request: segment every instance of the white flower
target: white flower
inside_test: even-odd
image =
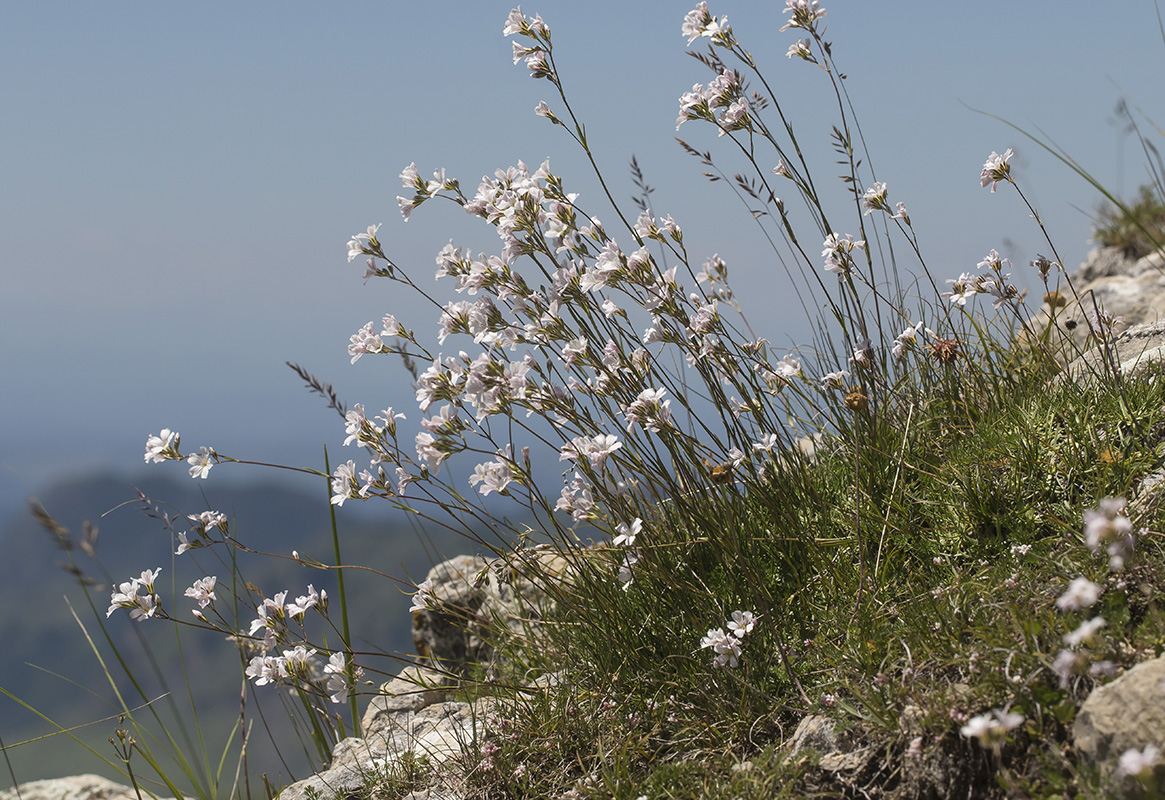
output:
[[[772,453],[773,448],[777,446],[779,440],[777,434],[767,434],[758,441],[752,444],[752,448],[754,452],[759,452],[763,451]]]
[[[216,457],[215,451],[211,448],[204,446],[200,448],[200,452],[191,454],[187,459],[187,463],[190,465],[189,472],[192,478],[200,478],[205,479],[213,465],[212,459]]]
[[[371,252],[368,248],[378,248],[379,244],[376,238],[376,234],[381,224],[368,226],[367,232],[354,235],[348,244],[349,253],[348,258],[349,263],[357,257]]]
[[[728,623],[729,630],[739,639],[743,639],[745,635],[753,630],[756,624],[757,618],[752,612],[748,611],[737,610],[732,613],[732,618]]]
[[[177,450],[180,438],[179,434],[163,428],[158,436],[148,436],[144,458],[147,463],[152,462],[157,463],[177,457]]]
[[[992,192],[996,192],[996,183],[1000,181],[1010,181],[1010,166],[1008,162],[1013,155],[1013,150],[1009,147],[1002,156],[993,151],[986,161],[981,174],[981,186],[986,188],[989,184]]]
[[[979,715],[972,718],[960,730],[961,735],[967,738],[978,738],[984,746],[998,747],[1006,738],[1008,732],[1016,728],[1023,723],[1026,718],[1022,715],[996,710],[988,714]]]
[[[318,608],[321,613],[325,613],[327,606],[327,592],[314,590],[314,585],[309,584],[307,595],[297,597],[294,603],[286,604],[286,612],[289,617],[299,619],[311,608]]]
[[[1057,600],[1055,604],[1060,611],[1073,611],[1092,606],[1098,599],[1101,591],[1101,587],[1085,578],[1079,577],[1071,581],[1067,589]]]
[[[194,582],[192,586],[184,591],[185,596],[193,599],[197,601],[200,608],[204,608],[214,602],[217,598],[214,591],[216,580],[216,576],[207,576]]]
[[[339,465],[333,473],[331,484],[333,495],[330,502],[334,505],[342,506],[345,500],[359,496],[359,485],[356,479],[355,462],[350,460],[343,464]]]
[[[711,648],[715,654],[714,664],[719,667],[730,667],[734,668],[738,666],[741,653],[740,640],[736,637],[728,634],[722,629],[710,629],[705,637],[703,637],[700,644],[701,648]]]
[[[332,653],[323,669],[324,674],[328,676],[327,689],[330,698],[333,703],[339,704],[347,700],[351,686],[347,672],[346,657],[343,652]],[[354,666],[352,678],[358,678],[364,674],[364,670],[358,666]]]
[[[1098,630],[1106,625],[1106,620],[1102,617],[1096,617],[1083,623],[1074,631],[1065,635],[1063,638],[1064,643],[1071,647],[1075,647],[1081,644],[1089,644]]]
[[[1124,752],[1119,759],[1118,770],[1119,774],[1140,779],[1147,780],[1152,777],[1154,769],[1160,760],[1161,751],[1155,745],[1147,745],[1143,750],[1129,749]]]
[[[622,588],[625,590],[630,586],[633,580],[633,573],[632,569],[639,559],[638,551],[629,550],[625,552],[623,560],[618,571],[618,579],[623,584]]]
[[[843,379],[850,377],[850,372],[843,370],[842,371],[832,372],[821,377],[821,386],[823,390],[844,388],[843,383]]]
[[[433,593],[433,583],[431,579],[428,579],[417,586],[417,591],[413,596],[411,605],[409,609],[410,613],[429,609],[434,607],[436,603],[436,599]]]
[[[620,523],[616,526],[617,536],[613,539],[612,543],[617,546],[633,546],[636,538],[642,531],[642,519],[637,517],[631,523]]]

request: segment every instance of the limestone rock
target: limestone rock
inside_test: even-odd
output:
[[[546,590],[547,583],[569,579],[569,566],[565,558],[554,550],[534,547],[518,551],[503,558],[487,559],[480,556],[461,555],[435,566],[426,577],[432,582],[434,602],[430,607],[413,612],[413,636],[417,654],[427,666],[461,676],[472,665],[481,665],[490,673],[495,665],[490,631],[504,627],[527,637],[535,634],[535,627],[553,603]]]
[[[1094,347],[1070,363],[1063,374],[1083,385],[1090,383],[1095,376],[1105,374],[1105,359],[1113,358],[1121,374],[1127,375],[1154,362],[1165,362],[1165,320],[1132,327],[1118,335],[1110,348],[1111,356],[1101,347]]]
[[[1130,748],[1141,749],[1150,744],[1165,750],[1165,690],[1161,687],[1165,678],[1165,656],[1139,664],[1112,682],[1094,689],[1082,705],[1073,724],[1073,733],[1076,747],[1085,758],[1098,763],[1114,760]]]
[[[371,700],[362,719],[363,738],[347,738],[334,747],[329,769],[285,788],[279,795],[280,800],[306,800],[317,791],[322,798],[342,797],[368,784],[383,784],[395,777],[399,781],[405,758],[426,762],[432,773],[425,777],[429,787],[406,796],[418,800],[459,800],[465,793],[455,780],[454,771],[441,768],[460,756],[464,744],[473,741],[482,721],[489,712],[487,700],[472,703],[451,699],[446,673],[435,672],[412,666],[380,688],[382,692]]]
[[[137,800],[137,793],[132,787],[120,784],[95,774],[84,774],[65,778],[27,782],[19,786],[19,797],[23,800]],[[0,800],[17,800],[18,795],[15,788],[0,792]]]
[[[1032,328],[1038,338],[1054,321],[1055,329],[1051,335],[1051,345],[1065,345],[1066,361],[1092,348],[1095,342],[1090,333],[1089,322],[1097,308],[1121,320],[1120,330],[1157,322],[1165,313],[1165,258],[1157,252],[1133,262],[1118,249],[1101,247],[1090,252],[1085,262],[1072,276],[1072,286],[1062,284],[1058,292],[1045,297],[1045,305],[1032,319]]]
[[[790,740],[785,745],[796,755],[811,751],[821,755],[817,766],[828,773],[848,772],[854,773],[863,771],[869,767],[875,755],[873,747],[867,746],[857,746],[846,733],[837,731],[835,721],[825,716],[809,714],[802,719]]]

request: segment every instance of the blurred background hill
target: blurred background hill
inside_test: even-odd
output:
[[[0,654],[0,686],[64,727],[81,725],[117,713],[114,695],[84,634],[68,610],[74,608],[131,706],[138,703],[93,614],[106,615],[110,584],[125,581],[147,568],[163,567],[157,588],[175,617],[188,618],[193,604],[181,594],[196,579],[211,573],[229,581],[228,570],[214,558],[221,548],[195,550],[171,559],[174,547],[162,521],[144,512],[138,488],[164,513],[183,515],[213,508],[229,515],[237,539],[252,549],[288,556],[294,550],[327,563],[333,559],[325,480],[315,479],[317,492],[298,491],[278,482],[236,486],[191,481],[182,471],[172,476],[94,475],[57,484],[40,496],[39,503],[72,534],[75,549],[66,553],[26,507],[10,508],[0,527],[0,641],[7,643]],[[186,707],[186,677],[190,682],[212,759],[216,757],[239,712],[241,673],[238,651],[219,634],[183,628],[180,654],[171,623],[160,621],[132,622],[123,611],[108,619],[106,628],[151,697],[170,690],[180,707]],[[383,508],[377,518],[368,513],[342,515],[341,544],[345,561],[370,567],[407,582],[420,581],[431,565],[445,557],[474,550],[472,543],[452,533],[422,534],[403,516]],[[367,572],[349,571],[347,581],[354,635],[366,639],[355,648],[407,656],[412,650],[409,586]],[[18,780],[23,781],[91,771],[114,777],[113,771],[64,735],[9,750]],[[241,573],[267,596],[286,589],[290,599],[305,592],[308,583],[328,591],[337,627],[339,614],[334,573],[304,567],[289,559],[238,556]],[[8,745],[52,733],[55,728],[7,697],[0,697],[0,735]],[[258,686],[257,698],[276,727],[289,764],[301,772],[306,762],[278,706],[278,690]],[[252,732],[251,771],[287,778],[289,773],[258,727]],[[116,721],[105,721],[78,731],[78,736],[109,758]],[[86,519],[98,527],[94,560],[78,547]],[[68,573],[69,555],[93,586],[91,607],[75,575]],[[365,666],[392,672],[401,664],[388,657],[362,660]],[[141,641],[148,643],[166,681],[153,676]],[[255,614],[245,608],[239,615],[245,625]],[[384,678],[370,672],[366,677],[379,684]]]

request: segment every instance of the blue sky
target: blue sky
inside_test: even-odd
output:
[[[421,208],[406,226],[397,212],[398,172],[414,160],[424,176],[443,166],[471,193],[481,176],[522,159],[534,167],[545,158],[600,218],[613,218],[573,143],[531,112],[551,87],[529,79],[500,31],[511,5],[484,0],[454,3],[109,3],[9,3],[0,30],[0,270],[0,343],[5,387],[0,429],[0,501],[7,504],[53,479],[94,469],[138,470],[146,436],[166,426],[180,431],[187,449],[207,443],[232,456],[318,465],[324,444],[339,456],[343,425],[283,364],[295,360],[334,384],[347,401],[417,413],[405,372],[387,358],[347,364],[347,338],[365,322],[398,311],[423,332],[437,317],[408,307],[386,282],[363,284],[361,263],[347,263],[345,241],[371,223],[385,223],[379,237],[395,260],[426,276],[440,247],[451,238],[475,251],[496,252],[496,236],[449,205]],[[1047,246],[1013,193],[981,190],[978,173],[989,152],[1016,148],[1015,170],[1071,268],[1086,255],[1096,194],[1064,167],[982,110],[1045,132],[1114,189],[1130,192],[1144,179],[1143,158],[1110,120],[1121,91],[1154,116],[1165,49],[1152,3],[1105,5],[1068,0],[1024,3],[848,2],[825,2],[827,27],[880,177],[909,208],[928,263],[940,279],[968,271],[994,246],[1021,266]],[[632,194],[626,166],[634,153],[655,187],[654,208],[677,218],[696,257],[725,256],[751,318],[774,343],[808,342],[805,318],[744,213],[673,141],[679,95],[710,75],[685,53],[679,26],[690,3],[554,2],[525,5],[551,25],[563,81],[619,201]],[[834,118],[821,72],[784,57],[795,32],[780,33],[782,3],[711,2],[760,62],[824,176],[834,175],[826,139]],[[690,122],[679,133],[701,149],[717,146],[713,133]],[[227,465],[209,480],[248,476]]]

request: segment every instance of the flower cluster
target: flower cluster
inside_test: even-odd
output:
[[[961,735],[967,738],[976,738],[985,746],[998,751],[1006,740],[1008,733],[1022,725],[1025,720],[1023,715],[1009,712],[1005,710],[995,710],[989,713],[972,717],[960,730]]]
[[[1136,537],[1132,529],[1132,523],[1125,514],[1126,502],[1123,498],[1104,498],[1096,510],[1086,510],[1084,514],[1084,542],[1094,554],[1105,547],[1110,559],[1109,566],[1112,571],[1120,571],[1134,550]],[[1073,676],[1087,672],[1094,676],[1110,674],[1116,669],[1110,661],[1097,659],[1091,648],[1096,644],[1098,634],[1107,624],[1103,617],[1097,616],[1082,622],[1075,630],[1062,637],[1066,648],[1061,649],[1051,664],[1051,669],[1058,675],[1062,687],[1068,687]],[[1074,578],[1055,604],[1060,611],[1069,612],[1089,608],[1096,604],[1102,594],[1102,587],[1084,577]]]
[[[783,31],[793,28],[805,29],[816,33],[817,21],[826,15],[826,11],[819,7],[819,0],[786,0],[786,8],[783,13],[792,13],[789,21],[779,30]]]
[[[852,234],[846,234],[844,239],[831,232],[823,242],[824,248],[821,255],[825,260],[824,267],[826,271],[836,273],[839,279],[850,274],[854,266],[852,253],[855,249],[864,251],[866,244],[864,240],[854,241]]]
[[[740,658],[742,639],[755,628],[758,617],[749,611],[736,610],[727,623],[728,633],[722,628],[710,629],[700,642],[700,648],[711,648],[714,654],[714,664],[718,667],[738,667]]]
[[[1011,274],[1003,271],[1005,266],[1010,267],[1009,259],[1001,258],[996,250],[992,249],[977,265],[983,272],[977,275],[963,272],[958,279],[948,279],[947,283],[952,285],[951,291],[942,293],[942,297],[948,298],[952,304],[964,306],[968,300],[978,294],[989,294],[994,297],[993,307],[998,308],[1004,304],[1019,297],[1020,293],[1018,288],[1009,282]]]
[[[1010,160],[1014,154],[1012,149],[1008,148],[1002,156],[993,150],[986,161],[981,173],[981,187],[990,186],[993,194],[996,190],[996,184],[1001,181],[1011,183],[1015,183],[1010,174]]]
[[[1125,514],[1127,503],[1123,498],[1106,498],[1101,500],[1097,509],[1084,511],[1084,535],[1085,543],[1094,554],[1104,548],[1109,557],[1109,568],[1115,571],[1122,570],[1126,561],[1134,551],[1137,538],[1131,521]]]
[[[206,478],[211,468],[219,462],[219,457],[213,448],[203,446],[198,453],[192,453],[184,457],[180,451],[180,434],[169,429],[163,429],[158,436],[150,435],[147,440],[144,458],[147,463],[154,462],[186,460],[189,465],[189,473],[192,478]]]
[[[160,573],[161,567],[151,570],[144,570],[139,577],[122,583],[111,593],[111,603],[107,611],[107,618],[120,608],[130,609],[130,618],[140,622],[161,612],[161,601],[154,591],[154,583]]]

